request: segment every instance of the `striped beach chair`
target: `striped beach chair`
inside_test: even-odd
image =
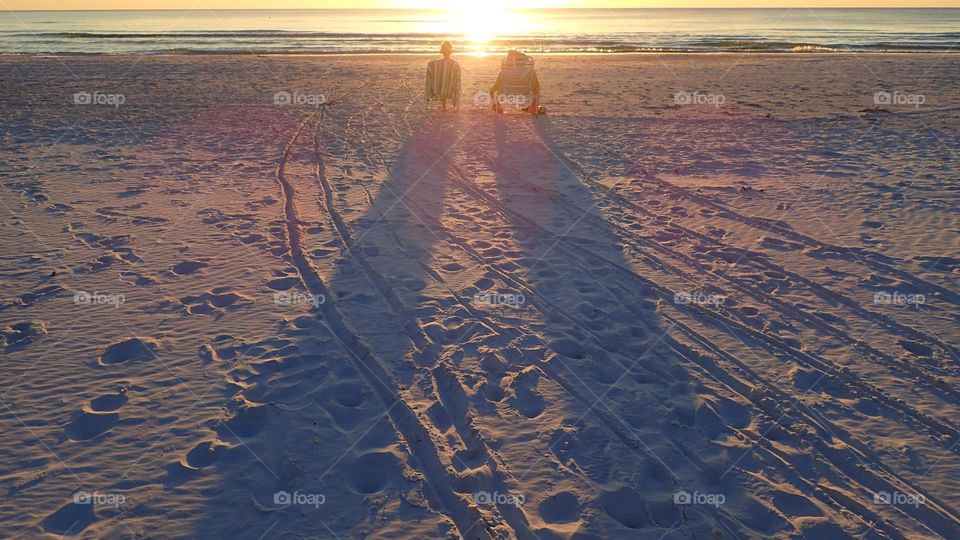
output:
[[[533,114],[537,109],[539,102],[539,83],[536,73],[533,58],[518,51],[511,50],[503,60],[499,77],[492,90],[497,106],[497,110],[502,112],[503,106],[508,106],[518,109],[526,109]]]
[[[454,60],[446,58],[430,61],[427,66],[426,81],[426,100],[431,101],[448,100],[458,105],[461,92],[461,72],[459,64]]]

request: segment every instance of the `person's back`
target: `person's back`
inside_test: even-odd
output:
[[[452,44],[448,40],[441,45],[442,58],[428,62],[426,78],[426,100],[441,100],[441,109],[446,110],[447,100],[451,101],[455,109],[459,110],[461,89],[461,72],[459,64],[451,58],[452,50]]]

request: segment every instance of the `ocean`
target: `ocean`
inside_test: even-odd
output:
[[[528,52],[578,53],[589,52],[737,52],[750,51],[776,53],[833,52],[943,52],[952,50],[960,40],[960,9],[551,9],[492,12],[480,9],[450,11],[424,10],[314,10],[10,11],[0,12],[0,54],[262,54],[411,53],[437,52],[439,41],[451,39],[460,53],[480,54],[518,48]]]

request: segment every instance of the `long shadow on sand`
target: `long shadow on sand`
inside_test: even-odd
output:
[[[195,532],[203,536],[327,537],[360,535],[388,519],[391,531],[406,537],[444,536],[450,521],[432,518],[423,500],[449,508],[468,524],[472,512],[450,500],[441,469],[417,443],[427,439],[411,408],[400,399],[400,385],[411,378],[403,359],[416,350],[421,355],[434,354],[405,307],[405,292],[422,289],[427,276],[435,230],[442,212],[448,168],[444,162],[427,162],[429,153],[446,151],[456,140],[460,119],[443,115],[412,136],[384,184],[363,186],[371,203],[365,214],[349,225],[336,189],[343,184],[342,173],[326,160],[322,134],[314,120],[307,119],[292,140],[279,167],[286,200],[285,223],[295,248],[287,255],[296,269],[270,282],[288,298],[324,298],[309,314],[292,317],[279,324],[276,336],[256,343],[214,342],[211,355],[235,364],[226,392],[233,397],[223,420],[212,427],[216,434],[168,468],[165,485],[173,495],[185,482],[206,482],[210,502]],[[407,460],[437,482],[437,495],[411,480]],[[404,197],[415,198],[421,210],[415,218],[402,201]],[[307,223],[302,216],[315,215],[318,204],[326,223]],[[250,509],[246,522],[231,521],[238,507]],[[338,119],[323,118],[323,123],[333,123]]]
[[[306,237],[298,268],[308,292],[324,291],[328,300],[310,316],[287,321],[240,376],[245,386],[219,437],[235,445],[227,450],[215,441],[191,452],[200,466],[221,455],[219,496],[197,533],[238,532],[244,525],[219,522],[236,505],[255,505],[249,527],[270,537],[299,534],[351,536],[389,522],[391,532],[408,536],[493,536],[504,531],[521,538],[560,538],[574,531],[589,537],[646,537],[672,532],[705,535],[721,527],[736,536],[743,528],[776,531],[785,527],[777,515],[751,502],[733,475],[722,475],[730,460],[725,448],[712,440],[726,425],[747,422],[737,404],[707,391],[664,337],[670,330],[656,313],[654,297],[623,255],[622,242],[599,210],[593,195],[555,152],[538,120],[482,114],[434,115],[414,131],[385,183],[365,190],[370,204],[362,217],[352,219],[337,189],[344,181],[314,142],[321,207],[328,216],[323,242]],[[707,505],[677,506],[674,497],[681,491],[722,496],[735,510]],[[474,505],[476,492],[524,492],[527,504]],[[525,442],[495,441],[486,434],[518,424],[538,437]],[[490,303],[490,293],[524,296],[524,315],[509,313]],[[325,496],[324,505],[278,505],[271,498],[277,493]],[[535,487],[561,481],[572,488],[549,499]],[[171,488],[187,473],[171,471]],[[484,355],[498,360],[469,362]],[[302,143],[295,152],[311,153]]]

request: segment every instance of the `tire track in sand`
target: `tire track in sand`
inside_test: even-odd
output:
[[[404,329],[419,351],[427,347],[439,352],[441,347],[419,327],[415,319],[407,320],[407,310],[385,278],[371,265],[360,249],[356,249],[352,234],[335,203],[332,188],[326,176],[326,166],[320,146],[320,127],[323,118],[321,112],[321,120],[317,122],[313,140],[313,151],[315,162],[315,176],[322,193],[317,202],[327,215],[344,249],[360,266],[367,278],[383,299],[394,316],[404,320]],[[495,486],[488,486],[491,492],[515,492],[510,481],[511,476],[502,463],[495,459],[489,443],[476,431],[472,429],[469,421],[455,423],[458,438],[471,453],[481,456],[490,469]],[[511,527],[514,536],[521,538],[535,538],[528,526],[522,510],[515,504],[497,504],[491,508],[496,510],[494,521],[503,521]],[[449,408],[448,402],[435,392],[442,388],[448,388],[466,395],[461,380],[445,367],[449,364],[441,363],[436,370],[430,370],[434,392],[425,397],[439,404],[445,409]],[[441,433],[426,417],[420,417],[420,422],[433,433]],[[452,419],[459,416],[453,411],[447,411]]]
[[[304,128],[317,115],[309,115],[301,122],[285,148],[279,160],[275,175],[283,200],[283,212],[290,258],[304,285],[311,294],[323,296],[329,300],[319,306],[320,315],[319,320],[346,351],[359,372],[386,409],[386,414],[418,467],[428,491],[454,523],[462,538],[496,539],[503,534],[489,518],[476,507],[459,496],[452,488],[453,482],[450,471],[441,462],[436,443],[413,410],[386,381],[391,381],[383,364],[346,323],[336,305],[335,297],[331,295],[319,274],[304,255],[300,224],[297,215],[294,186],[285,175],[286,164]]]

